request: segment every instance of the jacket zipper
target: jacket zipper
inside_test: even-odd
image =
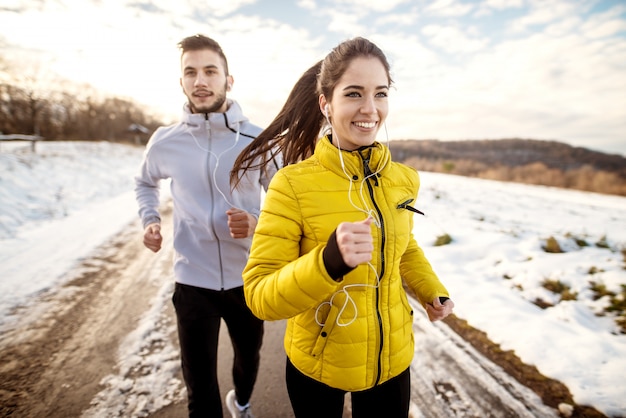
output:
[[[403,202],[398,205],[397,204],[397,209],[405,209],[418,214],[425,215],[423,212],[409,205],[415,200],[411,198]]]
[[[220,270],[220,287],[222,291],[224,288],[224,279],[221,249],[221,244],[215,226],[214,218],[215,214],[215,198],[213,186],[213,181],[216,181],[212,177],[213,173],[211,167],[211,156],[214,155],[211,148],[212,143],[211,138],[211,129],[209,119],[208,120],[209,115],[205,113],[205,127],[207,134],[209,154],[207,152],[208,184],[211,198],[210,213],[210,226],[213,232],[213,234],[217,242],[218,254],[217,260],[218,259]]]
[[[369,154],[367,157],[359,153],[362,159],[364,165],[363,170],[365,176],[368,189],[372,203],[378,215],[380,222],[380,228],[381,244],[380,248],[381,268],[379,275],[380,279],[384,276],[385,270],[385,256],[384,252],[385,244],[385,226],[382,214],[376,202],[372,185],[370,182],[373,178],[374,185],[378,187],[378,181],[377,174],[372,173],[368,163],[370,159]],[[375,386],[380,382],[382,370],[383,332],[382,319],[379,307],[379,303],[380,291],[378,287],[376,289],[376,308],[379,330],[379,344],[377,358],[377,365],[376,378],[373,386]]]

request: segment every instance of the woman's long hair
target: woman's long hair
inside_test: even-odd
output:
[[[236,187],[241,177],[249,169],[262,169],[266,166],[268,159],[279,153],[282,154],[282,160],[285,165],[291,164],[312,155],[315,146],[315,142],[323,122],[323,117],[318,108],[318,98],[316,94],[316,82],[321,60],[304,73],[294,86],[281,110],[275,118],[239,155],[230,174],[231,186]]]
[[[290,165],[307,158],[313,154],[316,142],[325,123],[325,118],[319,108],[319,97],[322,93],[329,103],[337,84],[349,65],[355,58],[371,56],[379,59],[387,72],[388,80],[391,86],[390,67],[385,55],[375,44],[364,38],[358,37],[343,42],[333,49],[323,60],[319,61],[305,72],[295,84],[282,108],[271,124],[256,137],[240,154],[236,160],[230,174],[231,185],[235,188],[246,171],[252,169],[264,169],[269,161],[278,153],[282,154],[283,165]]]

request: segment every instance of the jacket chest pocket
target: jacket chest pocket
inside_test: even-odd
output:
[[[416,214],[425,215],[423,212],[413,206],[412,205],[415,199],[411,197],[405,197],[399,201],[396,207],[396,209],[404,209],[408,211],[413,214]]]

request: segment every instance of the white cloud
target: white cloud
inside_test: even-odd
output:
[[[574,31],[579,31],[584,21],[578,16],[568,16],[570,17],[565,17],[547,26],[546,27],[543,32],[545,35],[556,38],[557,37],[561,37],[573,32]]]
[[[393,10],[397,7],[401,5],[409,2],[409,0],[387,0],[383,1],[377,0],[336,0],[332,2],[333,6],[336,5],[342,5],[344,4],[350,6],[354,10],[370,10],[376,12],[388,12]]]
[[[329,31],[343,35],[346,37],[353,37],[358,35],[362,35],[368,30],[361,22],[361,18],[366,15],[366,11],[362,10],[359,12],[346,12],[333,9],[325,11],[325,13],[329,19],[326,29]]]
[[[514,21],[511,26],[512,32],[524,32],[531,29],[535,26],[539,26],[557,22],[570,16],[579,14],[581,12],[573,2],[558,0],[548,2],[544,2],[540,0],[530,0],[530,11],[526,14]]]
[[[513,8],[520,8],[524,6],[524,0],[486,0],[482,2],[481,6],[495,9],[499,10],[503,10]]]
[[[411,26],[415,27],[417,22],[419,22],[420,15],[417,11],[411,10],[413,11],[402,13],[387,14],[377,17],[375,21],[377,25],[395,24],[401,26],[409,27]]]
[[[505,10],[514,9],[521,9],[524,5],[524,0],[485,0],[478,5],[476,10],[474,14],[475,17],[479,17],[490,16],[497,12]]]
[[[316,8],[316,4],[315,0],[298,0],[297,3],[298,6],[304,9],[309,10],[315,10]]]
[[[19,10],[20,6],[24,5],[23,4],[22,0],[3,0],[2,5],[3,8],[7,10]]]
[[[429,84],[430,77],[435,76],[440,70],[442,64],[437,54],[422,44],[417,36],[413,35],[412,36],[400,37],[393,35],[385,35],[379,34],[371,38],[385,53],[391,66],[392,77],[395,79],[397,88],[401,90],[416,83],[422,83],[420,87]]]
[[[431,44],[450,54],[461,53],[473,53],[482,50],[488,43],[488,39],[472,39],[456,27],[450,26],[444,26],[431,24],[426,26],[422,29],[422,33],[426,36]]]
[[[425,8],[425,13],[436,16],[455,17],[465,16],[465,15],[469,14],[474,7],[474,5],[461,2],[457,0],[436,0],[429,5],[429,6]]]
[[[582,25],[580,29],[585,35],[592,39],[609,37],[617,35],[621,32],[626,32],[626,21],[621,17],[626,11],[626,7],[621,5],[612,8],[605,12],[592,16]]]
[[[177,15],[184,14],[190,16],[194,15],[215,17],[222,18],[238,10],[243,6],[256,3],[256,0],[203,1],[199,2],[194,0],[150,0],[150,2],[144,4],[144,7],[151,9],[157,9],[171,15],[173,14]],[[126,6],[135,5],[137,7],[143,4],[130,0],[126,0]]]
[[[504,41],[491,49],[472,56],[465,64],[458,67],[435,65],[433,71],[424,73],[425,82],[419,82],[421,68],[417,67],[408,87],[410,94],[398,91],[398,101],[392,103],[397,112],[390,117],[390,121],[395,121],[393,132],[400,137],[453,139],[519,137],[563,140],[568,139],[581,145],[591,146],[608,145],[610,138],[622,138],[626,128],[622,96],[626,88],[626,77],[616,69],[623,68],[623,54],[606,54],[608,50],[626,51],[626,40],[621,39],[612,41],[589,43],[579,33],[557,38],[540,34],[525,39]],[[409,125],[407,119],[416,123]]]

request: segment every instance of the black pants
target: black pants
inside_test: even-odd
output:
[[[257,377],[260,359],[260,351],[264,330],[262,321],[254,316],[246,305],[242,287],[224,291],[215,291],[176,283],[172,300],[176,311],[179,341],[180,345],[182,370],[187,389],[189,417],[222,417],[222,406],[217,375],[217,357],[220,322],[223,317],[228,329],[234,352],[232,375],[238,402],[243,405],[249,401]]]
[[[330,387],[303,374],[295,368],[287,358],[286,371],[286,382],[289,396],[295,416],[299,418],[341,418],[343,414],[345,391]],[[368,390],[357,392],[351,392],[352,412],[352,418],[408,418],[410,398],[410,367],[402,373],[396,377],[382,384]]]

